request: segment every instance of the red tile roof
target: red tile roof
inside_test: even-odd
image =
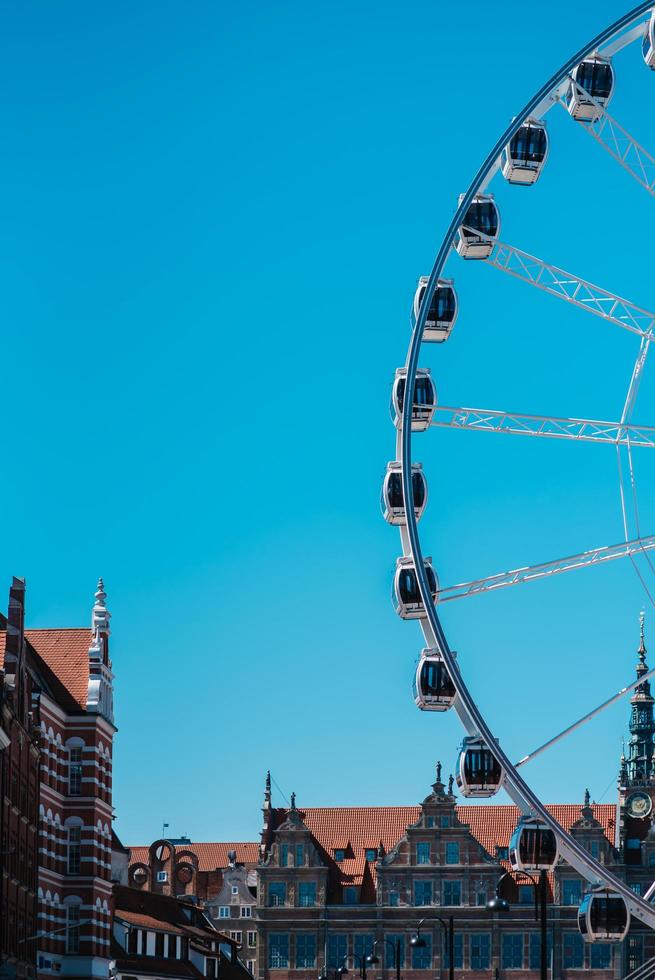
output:
[[[92,641],[92,631],[88,628],[65,628],[61,629],[27,629],[25,635],[30,644],[42,660],[63,685],[74,702],[82,709],[86,709],[89,674],[88,650]]]
[[[179,845],[175,848],[176,856],[182,852],[189,851],[198,856],[198,871],[212,871],[218,868],[225,868],[229,866],[228,851],[236,851],[236,859],[238,863],[255,866],[258,860],[259,852],[259,845],[253,841],[246,843],[198,843]],[[131,853],[130,863],[148,863],[148,854],[149,848],[145,846],[133,846],[129,848]]]

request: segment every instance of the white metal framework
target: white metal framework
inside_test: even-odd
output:
[[[432,426],[550,438],[655,448],[655,427],[641,426],[616,422],[535,415],[461,407],[436,406],[431,422]]]
[[[414,438],[426,439],[426,433],[413,432],[412,414],[424,407],[424,398],[414,394],[428,310],[452,249],[467,239],[466,231],[476,233],[477,258],[490,251],[489,262],[520,279],[639,336],[642,341],[630,382],[620,423],[523,415],[467,409],[438,409],[435,399],[430,408],[436,425],[612,443],[618,454],[627,453],[631,488],[635,488],[631,446],[652,446],[653,427],[632,425],[631,419],[644,361],[655,330],[655,315],[614,294],[518,250],[493,241],[501,220],[486,236],[483,229],[469,229],[465,223],[471,204],[487,195],[490,182],[501,166],[503,152],[527,119],[541,119],[570,92],[572,77],[585,79],[577,70],[584,60],[609,61],[615,53],[645,36],[654,0],[636,6],[584,46],[537,91],[497,140],[460,201],[438,250],[412,334],[404,367],[405,396],[396,418],[396,461],[401,464],[403,499],[412,500],[412,446]],[[600,887],[625,907],[627,921],[631,915],[655,929],[655,909],[589,854],[549,813],[502,748],[467,686],[461,666],[452,653],[437,611],[441,602],[602,563],[621,557],[646,556],[655,546],[655,538],[640,534],[634,494],[635,534],[628,539],[625,496],[621,497],[627,539],[622,543],[480,579],[435,592],[436,577],[423,554],[414,507],[406,509],[406,524],[400,526],[403,568],[413,572],[404,585],[415,609],[422,608],[419,620],[427,648],[441,659],[456,689],[453,705],[467,733],[465,746],[473,746],[480,756],[461,754],[464,783],[469,777],[463,762],[479,764],[485,776],[489,750],[500,771],[495,783],[502,784],[524,815],[539,821],[539,826],[556,834],[558,854],[596,888]],[[598,140],[613,141],[613,154],[634,175],[639,172],[645,151],[630,138],[629,152],[615,141],[629,137],[603,110],[597,121],[582,122]],[[642,161],[638,168],[634,155],[638,147]],[[488,795],[489,785],[486,781],[479,791]],[[651,183],[644,169],[642,183]],[[554,738],[561,738],[579,722]]]

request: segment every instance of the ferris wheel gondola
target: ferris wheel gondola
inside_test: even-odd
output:
[[[572,72],[566,103],[567,109],[574,119],[585,122],[592,122],[599,118],[601,112],[609,103],[613,95],[615,79],[610,59],[596,53],[590,57],[584,59]]]
[[[458,229],[453,243],[458,254],[467,259],[487,259],[492,251],[500,229],[500,213],[491,194],[476,194],[471,202]],[[464,197],[460,195],[459,201],[460,205]]]
[[[402,557],[397,559],[396,569],[392,589],[392,600],[397,613],[402,619],[418,619],[425,616],[425,607],[419,590],[414,563],[412,559]],[[425,569],[433,602],[437,600],[438,589],[438,581],[429,557],[424,560]]]
[[[449,673],[438,650],[427,648],[423,649],[414,675],[413,686],[413,693],[415,702],[420,709],[430,711],[446,711],[453,705],[456,695],[456,690]]]
[[[457,297],[452,280],[439,280],[432,296],[429,309],[424,326],[423,341],[428,342],[442,342],[448,339],[455,323],[458,310]],[[413,330],[419,315],[421,304],[430,278],[421,275],[415,292],[410,319],[411,326]]]
[[[578,922],[579,930],[586,942],[621,942],[627,934],[630,926],[630,913],[622,896],[605,888],[599,887],[593,889],[584,896],[578,911]]]
[[[558,850],[557,839],[553,831],[541,819],[530,817],[522,817],[512,835],[509,848],[509,860],[514,871],[532,872],[544,870],[552,870],[558,860]]]
[[[392,461],[387,464],[387,469],[383,483],[381,494],[381,510],[386,521],[393,525],[406,525],[405,507],[402,486],[402,465],[396,461]],[[421,517],[426,506],[428,493],[426,479],[420,464],[412,464],[412,478],[413,500],[415,514],[417,521]]]
[[[644,35],[642,43],[642,52],[646,65],[655,71],[655,10],[653,10]]]
[[[549,145],[546,127],[544,122],[534,119],[527,119],[503,150],[501,158],[501,168],[503,176],[511,183],[522,185],[530,185],[535,183],[539,177],[545,164],[548,153]]]
[[[428,369],[418,369],[416,374],[412,412],[411,431],[422,431],[428,428],[432,419],[437,402],[437,395],[435,386]],[[397,428],[401,427],[407,372],[405,368],[400,368],[396,370],[392,391],[390,411],[393,422]]]
[[[463,796],[470,798],[487,798],[496,794],[502,786],[504,775],[503,769],[493,752],[481,737],[465,737],[460,748],[456,769],[456,783]]]

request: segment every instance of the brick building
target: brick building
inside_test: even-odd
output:
[[[439,765],[436,780],[420,806],[298,808],[294,795],[288,808],[272,807],[270,779],[266,783],[255,886],[250,864],[235,859],[206,877],[196,874],[196,893],[217,925],[242,943],[242,957],[258,980],[312,980],[346,962],[355,972],[374,945],[381,964],[369,968],[369,977],[392,977],[397,943],[403,980],[425,980],[448,969],[448,954],[444,931],[436,916],[453,917],[455,930],[454,966],[457,978],[535,978],[539,975],[540,933],[534,915],[534,893],[532,885],[506,881],[503,893],[512,906],[508,914],[491,913],[485,908],[507,866],[510,837],[520,815],[516,807],[505,805],[459,805],[453,790],[453,779],[443,782]],[[640,894],[655,877],[655,725],[650,687],[647,681],[637,688],[631,700],[629,756],[620,763],[618,797],[614,803],[592,804],[587,793],[582,804],[550,806],[552,814],[591,853]],[[655,954],[655,936],[635,920],[625,941],[619,944],[585,944],[577,928],[577,910],[587,883],[561,859],[549,877],[548,953],[554,979],[575,980],[583,973],[594,980],[622,977]],[[129,877],[135,888],[153,888],[159,871],[156,844],[150,849],[133,847]],[[196,858],[199,871],[203,852],[220,860],[221,844],[184,844],[184,854],[173,847],[167,858],[172,869]],[[409,940],[423,917],[424,948],[410,948]],[[647,671],[643,627],[637,665],[638,678]],[[240,854],[251,858],[255,844],[243,844]]]
[[[29,936],[39,935],[35,956],[38,977],[108,977],[111,933],[112,789],[113,698],[111,664],[109,658],[109,617],[102,580],[98,582],[90,628],[60,629],[25,629],[13,650],[15,630],[11,629],[11,605],[5,645],[0,646],[0,663],[7,677],[19,658],[28,673],[34,723],[38,724],[40,743],[40,766],[38,788],[38,875],[36,926],[24,918]],[[36,789],[30,798],[36,800]]]
[[[33,978],[35,974],[36,946],[36,916],[38,844],[39,748],[38,718],[32,713],[32,678],[27,668],[24,653],[24,604],[25,582],[15,578],[10,589],[8,617],[0,616],[0,646],[3,668],[0,672],[0,967],[22,978]]]

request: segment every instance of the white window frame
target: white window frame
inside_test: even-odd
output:
[[[252,906],[248,905],[242,905],[240,909],[240,918],[252,918]]]

